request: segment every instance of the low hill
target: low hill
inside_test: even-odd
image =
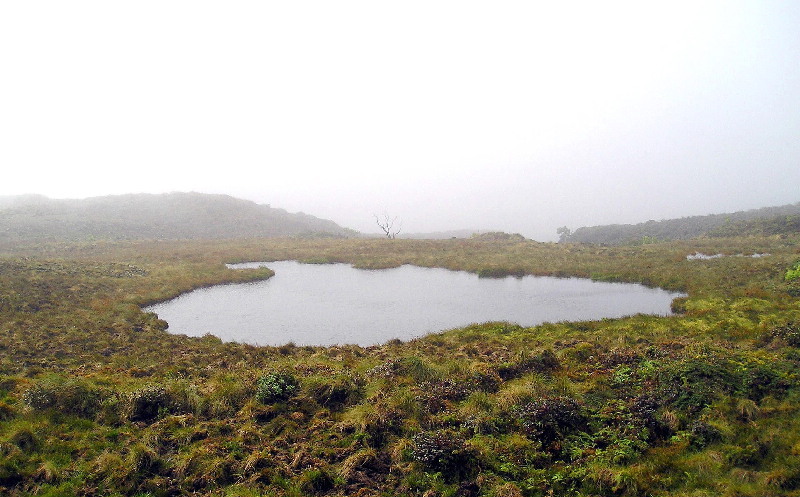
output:
[[[713,237],[766,236],[796,233],[800,233],[800,214],[795,215],[784,215],[761,219],[745,220],[727,223],[708,232],[706,236]]]
[[[562,235],[560,242],[612,245],[634,244],[649,240],[681,240],[704,236],[743,236],[749,234],[778,234],[782,232],[791,232],[798,223],[792,218],[800,215],[800,202],[794,204],[721,214],[704,215],[657,221],[652,220],[637,224],[620,224],[586,227],[582,227],[567,235]]]
[[[289,213],[284,210],[229,196],[195,193],[171,193],[167,194],[135,194],[76,199],[52,199],[36,195],[0,197],[0,242],[8,243],[44,240],[122,240],[155,239],[175,240],[180,239],[214,239],[297,236],[322,236],[345,237],[358,235],[355,231],[344,228],[331,221],[300,213]]]

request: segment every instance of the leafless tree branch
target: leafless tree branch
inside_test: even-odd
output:
[[[397,234],[399,234],[402,228],[402,220],[400,221],[399,226],[395,226],[399,217],[393,217],[395,218],[390,217],[387,213],[384,213],[382,218],[377,215],[374,215],[377,224],[383,231],[387,238],[392,239],[396,238]]]

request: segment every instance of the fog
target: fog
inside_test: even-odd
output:
[[[227,194],[327,218],[359,231],[378,232],[373,215],[385,212],[401,218],[405,233],[468,228],[514,231],[539,240],[555,240],[557,227],[623,223],[741,210],[800,201],[800,9],[797,2],[573,2],[468,4],[464,2],[157,2],[45,2],[0,3],[0,163],[3,169],[0,195],[39,193],[61,199],[138,192],[196,191]]]

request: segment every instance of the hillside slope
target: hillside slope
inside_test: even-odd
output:
[[[92,239],[115,240],[160,239],[214,239],[316,235],[341,237],[354,236],[356,232],[342,227],[333,222],[302,213],[289,213],[284,210],[228,196],[196,193],[170,193],[166,194],[135,194],[89,198],[80,200],[68,199],[53,199],[32,195],[0,198],[0,242],[12,242],[47,240],[88,240]]]
[[[613,245],[636,243],[646,239],[665,240],[683,240],[705,235],[719,236],[722,232],[730,232],[730,236],[741,236],[746,231],[754,229],[751,222],[745,230],[744,223],[756,220],[778,220],[774,224],[790,228],[793,223],[777,222],[782,218],[800,215],[800,202],[794,204],[721,214],[704,215],[657,221],[651,220],[644,223],[632,224],[617,224],[577,228],[572,234],[561,238],[561,242]],[[757,230],[761,235],[763,230]]]

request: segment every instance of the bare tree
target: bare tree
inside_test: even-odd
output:
[[[385,212],[382,217],[377,216],[379,215],[374,215],[377,224],[383,231],[387,238],[392,239],[396,238],[396,235],[399,234],[402,228],[402,219],[400,222],[398,227],[394,226],[397,224],[398,218],[396,217],[392,218]]]

